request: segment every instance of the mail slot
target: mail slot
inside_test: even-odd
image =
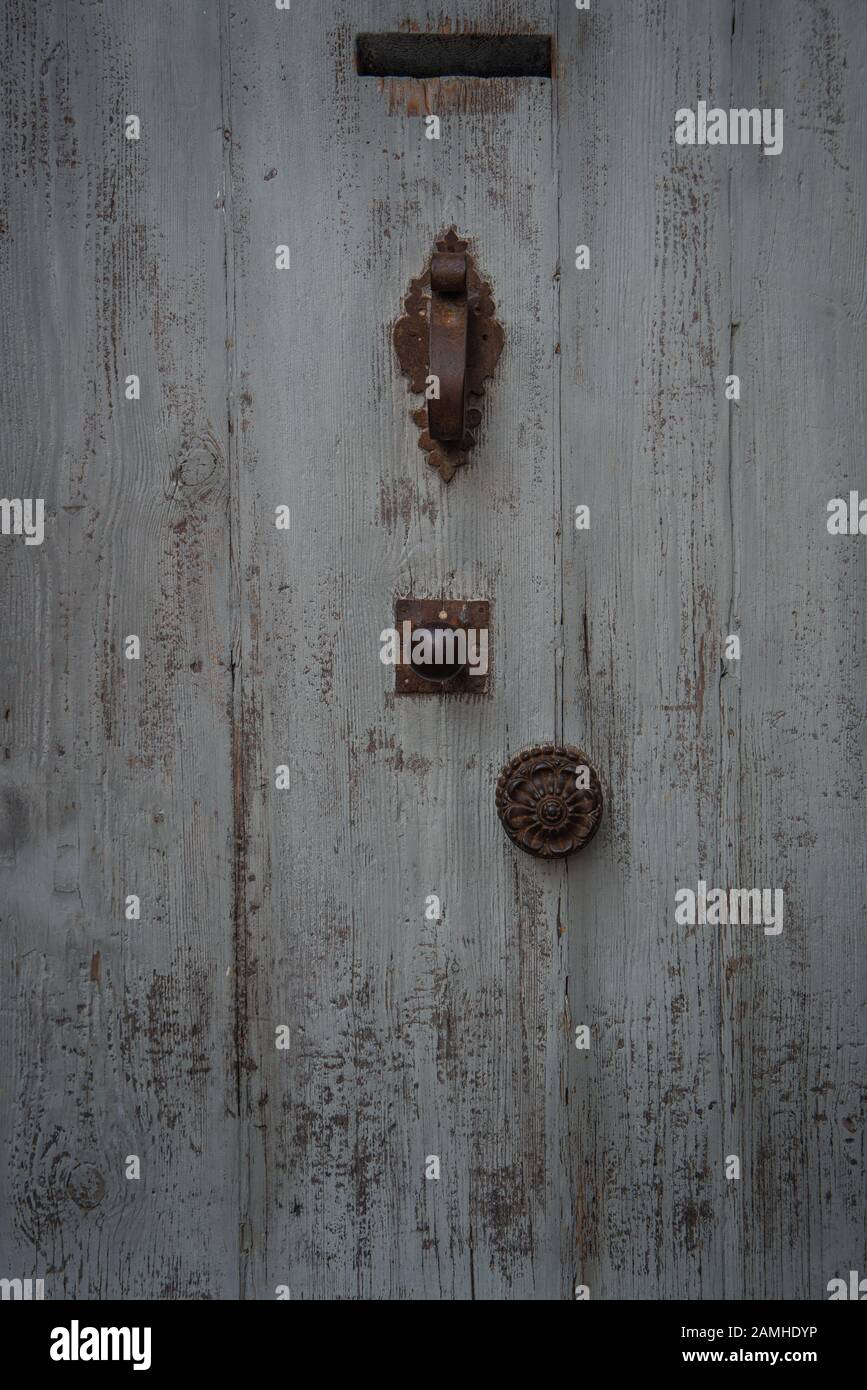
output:
[[[527,77],[550,78],[552,74],[552,46],[550,34],[417,34],[398,32],[358,34],[356,41],[356,66],[359,76],[434,78],[439,77],[512,78]]]

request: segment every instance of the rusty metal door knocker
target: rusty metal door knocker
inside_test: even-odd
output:
[[[475,430],[481,420],[481,412],[469,399],[484,396],[484,383],[493,373],[504,343],[504,330],[494,317],[495,308],[489,284],[481,279],[471,255],[453,227],[436,244],[428,268],[412,282],[405,303],[406,314],[395,324],[393,338],[401,369],[410,379],[410,390],[426,394],[426,404],[411,417],[422,431],[418,445],[429,454],[428,462],[438,469],[444,481],[449,482],[476,442]]]
[[[454,444],[463,440],[465,429],[465,403],[467,356],[468,301],[467,296],[467,257],[463,252],[436,251],[431,259],[430,278],[431,294],[429,314],[429,377],[436,385],[436,394],[431,395],[428,404],[429,433],[435,441]]]

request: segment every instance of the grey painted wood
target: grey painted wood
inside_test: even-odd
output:
[[[83,8],[10,2],[4,7],[3,168],[3,493],[43,496],[49,517],[44,545],[30,548],[4,537],[0,546],[4,626],[2,798],[2,1133],[0,1223],[3,1275],[45,1277],[48,1296],[229,1297],[237,1293],[237,1170],[232,1008],[230,697],[232,616],[228,564],[223,216],[218,206],[223,160],[217,19],[167,2]],[[142,119],[142,140],[126,141],[123,120],[130,111]],[[141,400],[126,401],[123,382],[130,372],[141,376]],[[142,660],[124,660],[123,638],[141,637]],[[141,921],[124,920],[125,897],[141,897]],[[141,1157],[140,1181],[125,1178],[126,1155]]]
[[[591,530],[564,548],[567,738],[583,738],[609,778],[608,835],[570,869],[570,1013],[594,1027],[594,1050],[571,1058],[570,1153],[574,1156],[579,1272],[598,1297],[824,1297],[828,1279],[864,1264],[862,1134],[859,1101],[857,930],[864,879],[863,819],[858,788],[863,742],[859,677],[863,675],[863,546],[825,533],[826,500],[856,484],[857,430],[863,415],[863,350],[857,333],[863,308],[863,212],[855,205],[864,165],[855,144],[863,117],[864,46],[853,6],[691,4],[601,9],[560,85],[561,245],[591,244],[591,271],[564,275],[562,392],[565,536],[573,503],[591,505]],[[674,111],[704,98],[722,105],[784,107],[785,153],[771,158],[751,148],[676,148],[671,138]],[[684,928],[674,924],[674,891],[703,879],[718,886],[782,885],[788,917],[780,938],[754,927]],[[744,644],[739,665],[723,660],[723,638],[734,631]],[[725,376],[741,374],[741,404],[724,401]],[[741,1183],[725,1181],[727,1155],[741,1157]]]
[[[440,26],[439,10],[387,0],[291,6],[112,2],[94,10],[5,2],[2,187],[3,495],[44,495],[51,516],[41,549],[0,537],[7,666],[0,680],[3,726],[0,1275],[44,1275],[53,1296],[235,1297],[446,1299],[591,1298],[824,1297],[828,1279],[865,1266],[857,925],[863,912],[863,539],[827,536],[825,503],[858,485],[862,384],[864,29],[854,3],[593,0],[589,16],[563,0],[461,0],[453,25],[555,33],[556,82],[359,80],[350,61],[356,31]],[[453,222],[471,238],[508,335],[472,463],[446,488],[424,461],[390,331],[436,234]],[[498,767],[523,745],[557,736],[586,747],[607,787],[604,831],[568,868],[531,861],[505,841],[492,805]],[[492,693],[476,700],[395,700],[378,651],[397,594],[490,598],[494,612]],[[702,99],[785,108],[785,152],[674,146],[674,111]],[[785,887],[785,932],[677,926],[673,894],[701,877],[714,885]],[[142,922],[123,921],[123,898],[142,884]],[[142,141],[122,139],[125,113],[142,116]],[[124,661],[122,639],[140,634],[144,660]],[[424,113],[441,114],[442,140],[424,139]],[[728,632],[742,636],[740,664],[722,658]],[[123,1178],[128,1153],[142,1155],[142,1182]],[[723,399],[728,372],[741,375],[741,403]],[[122,382],[139,371],[142,401],[126,402]],[[574,532],[575,505],[591,506],[590,531]],[[443,921],[424,919],[429,893],[442,896]],[[576,244],[590,245],[590,270],[573,269]],[[725,1181],[728,1154],[741,1157],[741,1182]],[[572,1044],[580,1023],[592,1028],[589,1053]],[[275,529],[278,505],[291,507],[291,531]]]
[[[605,836],[569,868],[569,1023],[591,1025],[592,1049],[568,1054],[570,1104],[567,1119],[576,1208],[576,1277],[596,1298],[722,1297],[738,1251],[731,1237],[729,1204],[739,1189],[725,1181],[724,1060],[720,1016],[720,940],[712,929],[678,927],[674,920],[675,888],[719,879],[719,836],[726,828],[719,802],[720,741],[717,679],[729,584],[728,455],[723,390],[729,339],[728,150],[676,149],[673,139],[674,113],[708,92],[729,94],[731,8],[705,3],[599,9],[579,45],[571,16],[561,15],[560,57],[571,61],[559,88],[562,277],[562,438],[564,527],[564,728],[597,760],[609,797]],[[571,519],[577,503],[590,506],[590,530],[576,533]],[[573,247],[590,246],[590,270],[575,271]]]
[[[230,36],[238,389],[252,395],[236,439],[246,618],[242,715],[254,746],[244,768],[246,950],[257,965],[250,984],[246,1293],[265,1297],[284,1282],[300,1297],[558,1297],[562,1291],[558,999],[559,950],[553,932],[562,879],[517,863],[498,827],[492,800],[493,778],[510,751],[554,731],[556,587],[553,329],[556,217],[550,82],[498,83],[484,111],[443,112],[442,140],[425,139],[420,84],[357,79],[350,48],[355,28],[397,27],[400,4],[321,6],[317,23],[275,25],[271,13],[237,11]],[[412,277],[421,273],[435,237],[452,223],[472,235],[510,327],[508,347],[489,399],[479,457],[446,490],[419,450],[405,382],[397,373],[389,335]],[[393,676],[379,662],[379,633],[392,622],[394,596],[408,594],[491,599],[496,682],[487,700],[393,700]],[[472,7],[491,25],[519,19],[513,6]],[[276,1051],[273,1026],[283,1020],[294,1027],[291,1053]],[[296,789],[275,795],[274,768],[289,762]],[[292,245],[292,271],[273,272],[273,247]],[[425,898],[435,892],[443,899],[443,923],[425,921]],[[274,531],[274,506],[292,506],[292,533]],[[428,1154],[442,1161],[440,1182],[424,1180]],[[304,82],[288,82],[302,44]]]
[[[740,880],[785,884],[789,921],[779,947],[733,949],[727,1007],[736,1029],[732,1057],[734,1116],[753,1176],[744,1193],[744,1288],[759,1298],[823,1297],[829,1279],[865,1268],[864,1091],[864,754],[865,552],[861,537],[829,536],[823,523],[829,498],[865,490],[864,257],[865,89],[867,38],[858,6],[783,5],[776,0],[760,10],[739,3],[734,46],[735,72],[787,112],[785,156],[735,165],[732,181],[732,222],[738,233],[732,271],[734,369],[752,384],[732,427],[731,467],[735,538],[733,602],[750,656],[739,682],[723,681],[727,756],[723,771],[740,803],[731,842]]]

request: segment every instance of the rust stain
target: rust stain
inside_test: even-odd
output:
[[[388,530],[394,532],[399,519],[405,528],[409,528],[411,522],[416,490],[414,482],[408,477],[404,476],[388,482],[383,479],[380,484],[380,494],[377,520]]]
[[[752,955],[745,955],[740,957],[732,957],[726,964],[725,973],[725,977],[728,982],[744,965],[749,965],[752,961]]]
[[[503,78],[450,77],[446,78],[377,78],[380,89],[385,95],[389,115],[419,117],[430,114],[442,115],[451,113],[500,115],[514,110],[518,87],[513,79]]]
[[[597,1244],[597,1218],[599,1195],[596,1185],[589,1178],[578,1182],[575,1213],[575,1237],[581,1267],[586,1266],[590,1260],[595,1259]]]
[[[696,690],[696,706],[697,724],[700,725],[702,720],[706,674],[704,662],[705,639],[703,634],[699,641],[698,668]]]

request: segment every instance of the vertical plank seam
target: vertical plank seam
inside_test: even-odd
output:
[[[232,808],[232,952],[233,983],[232,1047],[234,1071],[239,1189],[238,1194],[238,1296],[243,1299],[247,1273],[246,1260],[248,1196],[242,1188],[247,1167],[246,1127],[241,1120],[245,1100],[243,1058],[247,1050],[247,998],[248,928],[246,902],[248,803],[246,763],[247,744],[242,670],[243,636],[242,630],[243,596],[239,484],[240,480],[234,430],[235,404],[238,397],[236,337],[236,281],[234,256],[233,201],[233,171],[230,18],[225,0],[220,0],[219,33],[223,167],[222,207],[224,230],[224,283],[225,313],[227,506],[230,578],[229,601],[237,606],[229,615],[232,626],[230,664]]]
[[[560,59],[560,6],[553,0],[552,30],[554,46],[551,101],[551,133],[552,170],[555,186],[555,276],[552,280],[553,336],[554,340],[552,441],[554,456],[554,497],[556,508],[554,520],[555,570],[559,580],[559,637],[555,662],[555,740],[565,744],[565,653],[566,637],[565,614],[565,571],[562,378],[564,356],[562,338],[561,305],[563,274],[561,212],[562,179],[561,172],[559,81]],[[556,1160],[558,1184],[565,1183],[566,1191],[555,1200],[555,1208],[562,1222],[564,1201],[569,1217],[569,1230],[574,1233],[578,1203],[573,1188],[573,1166],[569,1138],[568,1110],[559,1100],[569,1088],[568,1055],[564,1057],[563,1036],[558,1022],[565,1013],[568,1022],[568,981],[569,877],[564,865],[560,870],[557,913],[555,922],[558,1003],[553,1012],[555,1023],[551,1045],[557,1049],[560,1083],[558,1087],[558,1139]],[[575,1266],[561,1272],[561,1288],[571,1289],[575,1284]],[[565,896],[565,954],[561,926],[561,906]],[[563,1251],[562,1235],[558,1241],[558,1253]]]
[[[737,1149],[742,1162],[744,1155],[742,1118],[735,1119],[732,1105],[735,1095],[735,1055],[734,1010],[729,1010],[730,1022],[726,1022],[726,985],[728,961],[724,934],[721,933],[718,965],[719,1011],[720,1034],[718,1042],[718,1055],[720,1071],[722,1159],[728,1150],[727,1132],[737,1133]],[[719,850],[722,882],[729,882],[729,870],[735,868],[728,851],[729,833],[728,815],[735,812],[740,786],[739,775],[735,781],[733,803],[729,789],[732,773],[732,760],[728,744],[728,714],[724,682],[730,676],[721,651],[718,676],[718,708],[720,751],[720,777],[718,787],[721,839]],[[727,463],[726,495],[728,508],[729,570],[729,593],[726,617],[726,634],[734,631],[737,585],[734,503],[734,445],[735,403],[725,400]],[[729,324],[727,377],[734,373],[736,331],[734,293],[735,274],[733,196],[735,164],[729,148],[726,214],[729,251],[728,276],[728,320]],[[746,1278],[743,1233],[743,1199],[740,1186],[733,1187],[729,1182],[727,1194],[736,1195],[735,1237],[740,1267],[739,1290],[743,1298]],[[731,1],[729,81],[729,109],[735,107],[735,40],[738,0]],[[721,1296],[726,1298],[729,1272],[728,1260],[723,1260]],[[728,1219],[733,1203],[724,1200],[723,1211]],[[739,842],[734,849],[734,863],[740,859]],[[726,1075],[726,1052],[731,1073]],[[736,980],[732,987],[737,992],[738,985]],[[727,1046],[724,1029],[729,1033]],[[736,882],[742,881],[738,871]]]

